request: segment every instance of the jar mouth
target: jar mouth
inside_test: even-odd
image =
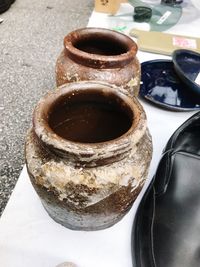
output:
[[[111,141],[125,134],[131,127],[133,119],[133,113],[129,106],[122,101],[122,99],[111,93],[104,93],[103,91],[97,90],[94,86],[94,89],[74,90],[57,99],[49,108],[48,115],[48,125],[54,133],[67,141],[82,143],[98,143]]]
[[[51,150],[56,151],[56,153],[63,156],[70,151],[74,154],[74,158],[80,157],[87,158],[92,157],[92,155],[101,155],[105,158],[105,148],[111,151],[118,151],[118,155],[125,153],[119,150],[123,148],[126,152],[131,148],[128,148],[130,144],[128,140],[130,135],[138,128],[140,128],[141,119],[143,115],[140,105],[135,103],[130,97],[121,92],[119,88],[102,82],[90,81],[84,81],[82,82],[72,83],[64,85],[54,92],[49,93],[41,99],[35,109],[33,119],[33,128],[40,141]]]
[[[74,31],[68,34],[64,39],[64,43],[65,51],[70,58],[73,58],[73,60],[80,64],[84,64],[88,66],[93,66],[101,68],[123,66],[127,64],[132,61],[136,54],[137,50],[137,46],[135,42],[129,37],[121,33],[112,30],[101,28],[83,28]]]

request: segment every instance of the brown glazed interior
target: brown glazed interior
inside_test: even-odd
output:
[[[93,89],[81,91],[71,92],[58,99],[49,107],[48,114],[48,123],[53,132],[62,138],[70,141],[84,143],[96,143],[110,141],[121,136],[129,130],[132,124],[133,116],[131,109],[127,104],[123,103],[121,98],[113,94],[105,94],[94,87]]]
[[[115,56],[123,54],[128,52],[129,50],[128,44],[122,41],[123,40],[114,39],[112,35],[104,34],[93,34],[93,33],[90,35],[85,35],[79,36],[79,39],[77,39],[73,40],[73,46],[78,49],[87,53],[109,56]]]
[[[33,128],[40,141],[53,152],[67,158],[69,154],[71,161],[79,159],[80,162],[85,162],[85,157],[91,158],[91,163],[105,164],[105,158],[107,162],[112,162],[123,156],[129,149],[129,143],[128,139],[139,126],[143,117],[142,109],[139,104],[115,87],[106,83],[91,81],[85,81],[83,82],[71,83],[63,85],[59,89],[48,94],[40,100],[34,111],[33,120]],[[110,158],[110,154],[105,155],[105,149],[113,151],[115,157]],[[99,155],[102,155],[103,161],[99,159]],[[87,164],[90,164],[89,159]]]
[[[80,64],[83,64],[91,66],[95,65],[95,67],[111,67],[124,66],[133,60],[137,52],[137,45],[132,39],[125,35],[118,32],[106,29],[100,28],[82,28],[84,29],[79,29],[68,34],[64,39],[64,43],[65,51],[69,57],[73,58],[73,60]]]

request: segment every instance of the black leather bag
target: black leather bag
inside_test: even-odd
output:
[[[164,151],[153,180],[148,189],[143,197],[136,214],[133,226],[132,235],[132,255],[134,267],[200,267],[200,112],[198,112],[177,129],[168,142]]]
[[[15,0],[0,0],[0,14],[4,12],[9,9],[11,5]]]

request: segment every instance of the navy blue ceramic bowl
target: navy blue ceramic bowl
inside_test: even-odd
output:
[[[191,111],[200,109],[200,98],[196,97],[196,95],[188,89],[188,86],[181,81],[175,72],[172,60],[159,59],[161,60],[153,60],[141,63],[141,84],[139,93],[141,97],[150,102],[163,108],[175,111]]]
[[[180,79],[195,93],[200,95],[200,54],[196,52],[188,50],[182,49],[178,49],[180,50],[175,50],[172,55],[172,58],[174,65],[175,70]]]

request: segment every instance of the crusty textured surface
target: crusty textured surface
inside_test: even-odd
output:
[[[57,85],[59,86],[65,83],[69,82],[89,80],[95,80],[104,81],[122,87],[128,91],[132,95],[138,95],[139,91],[140,82],[141,74],[140,64],[136,56],[135,61],[130,63],[125,67],[121,68],[101,69],[97,69],[78,64],[70,59],[71,58],[66,57],[64,51],[63,51],[57,60],[56,67],[56,77]]]
[[[55,220],[65,226],[74,229],[94,230],[106,228],[121,219],[128,210],[140,191],[146,178],[149,165],[151,160],[152,150],[151,138],[147,129],[146,118],[145,114],[141,106],[136,99],[125,98],[134,106],[134,116],[132,125],[128,132],[116,139],[107,142],[92,144],[84,144],[68,141],[58,136],[53,132],[49,131],[45,126],[47,122],[41,115],[43,108],[48,115],[47,107],[50,99],[63,93],[68,91],[71,86],[66,86],[54,93],[49,94],[38,102],[34,115],[34,128],[29,131],[26,142],[26,155],[27,167],[30,178],[33,185],[40,197],[44,206],[50,215]],[[85,82],[72,85],[74,86],[84,86]],[[62,150],[63,154],[58,154],[58,148]],[[116,94],[115,90],[110,87],[109,90]],[[65,151],[67,157],[63,156]]]

